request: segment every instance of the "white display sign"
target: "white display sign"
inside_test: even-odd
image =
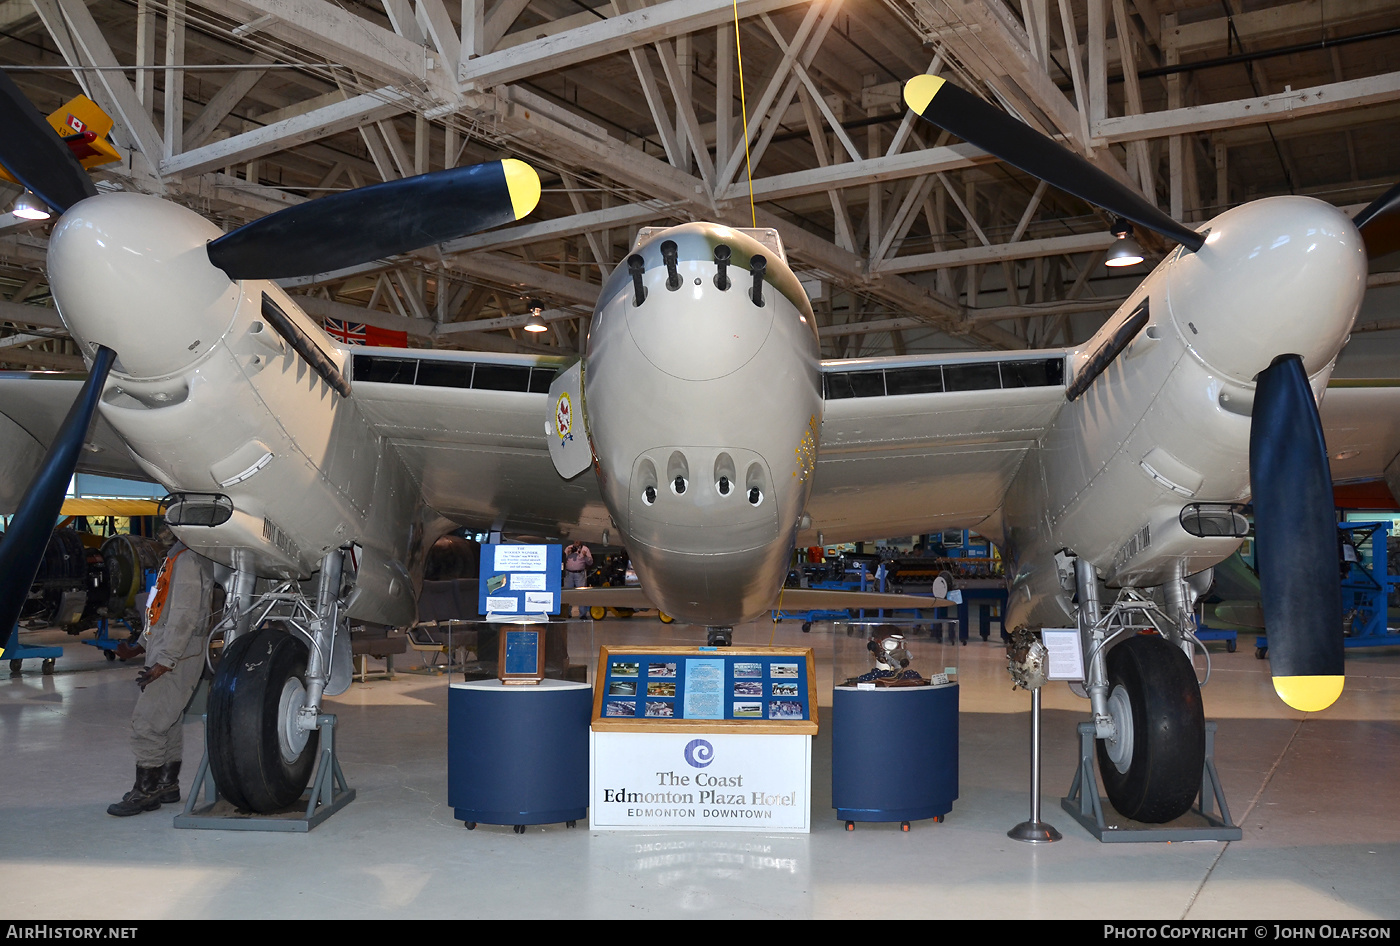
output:
[[[592,829],[645,829],[672,828],[782,832],[809,832],[811,811],[811,736],[762,734],[699,734],[692,732],[592,732],[590,762],[591,801],[589,818]]]
[[[509,586],[511,591],[546,591],[546,575],[539,572],[534,573],[515,573],[510,575]]]
[[[1085,678],[1079,630],[1075,628],[1059,629],[1043,628],[1041,632],[1042,641],[1046,649],[1048,661],[1048,679],[1054,680],[1081,681]]]
[[[529,571],[544,572],[547,567],[547,545],[520,545],[498,544],[488,547],[495,550],[494,566],[497,571],[513,572],[518,571]]]
[[[526,592],[524,606],[525,612],[550,612],[554,610],[554,594],[550,592]]]
[[[488,613],[503,612],[516,612],[518,609],[518,599],[514,597],[487,596],[487,607]]]

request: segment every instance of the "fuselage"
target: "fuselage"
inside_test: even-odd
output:
[[[786,575],[797,526],[809,496],[822,416],[819,347],[810,302],[785,260],[775,231],[741,231],[714,224],[692,223],[644,235],[627,265],[619,266],[602,290],[592,321],[584,372],[584,407],[600,490],[645,588],[661,610],[690,623],[725,626],[752,619],[771,607]]]

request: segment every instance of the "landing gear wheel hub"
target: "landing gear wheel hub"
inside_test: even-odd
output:
[[[298,715],[305,703],[306,691],[300,679],[293,676],[287,680],[283,686],[278,709],[278,725],[279,747],[284,761],[289,764],[295,763],[305,748],[311,732],[298,726]]]
[[[1119,773],[1127,773],[1131,763],[1133,754],[1133,721],[1131,701],[1125,689],[1121,686],[1116,686],[1111,693],[1108,702],[1109,711],[1114,723],[1115,733],[1113,738],[1104,740],[1104,745],[1110,759]]]

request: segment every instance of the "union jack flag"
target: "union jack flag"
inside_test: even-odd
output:
[[[334,339],[348,345],[357,345],[375,347],[407,347],[407,332],[390,330],[371,325],[332,318],[325,318],[325,329]]]
[[[350,322],[332,318],[325,318],[325,329],[331,337],[345,344],[362,345],[367,345],[367,327],[365,323]]]

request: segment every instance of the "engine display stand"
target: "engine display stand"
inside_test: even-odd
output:
[[[209,762],[207,748],[198,769],[183,812],[173,820],[176,828],[307,833],[354,800],[357,793],[348,787],[335,752],[335,714],[321,714],[317,719],[320,735],[319,754],[311,785],[298,802],[279,812],[265,813],[242,812],[220,795]],[[204,720],[207,747],[208,723],[206,714]]]
[[[855,822],[901,822],[906,831],[910,821],[929,819],[941,822],[958,796],[958,685],[881,688],[866,690],[837,685],[833,695],[832,764],[832,803],[838,817],[852,831]],[[894,747],[881,736],[895,734]]]
[[[1068,796],[1061,799],[1061,807],[1100,841],[1106,843],[1125,842],[1218,841],[1241,840],[1243,829],[1233,824],[1213,759],[1216,725],[1215,721],[1205,721],[1205,760],[1198,805],[1172,822],[1156,825],[1133,821],[1120,815],[1099,795],[1095,771],[1095,728],[1093,722],[1081,722],[1077,728],[1080,739],[1080,761]]]

